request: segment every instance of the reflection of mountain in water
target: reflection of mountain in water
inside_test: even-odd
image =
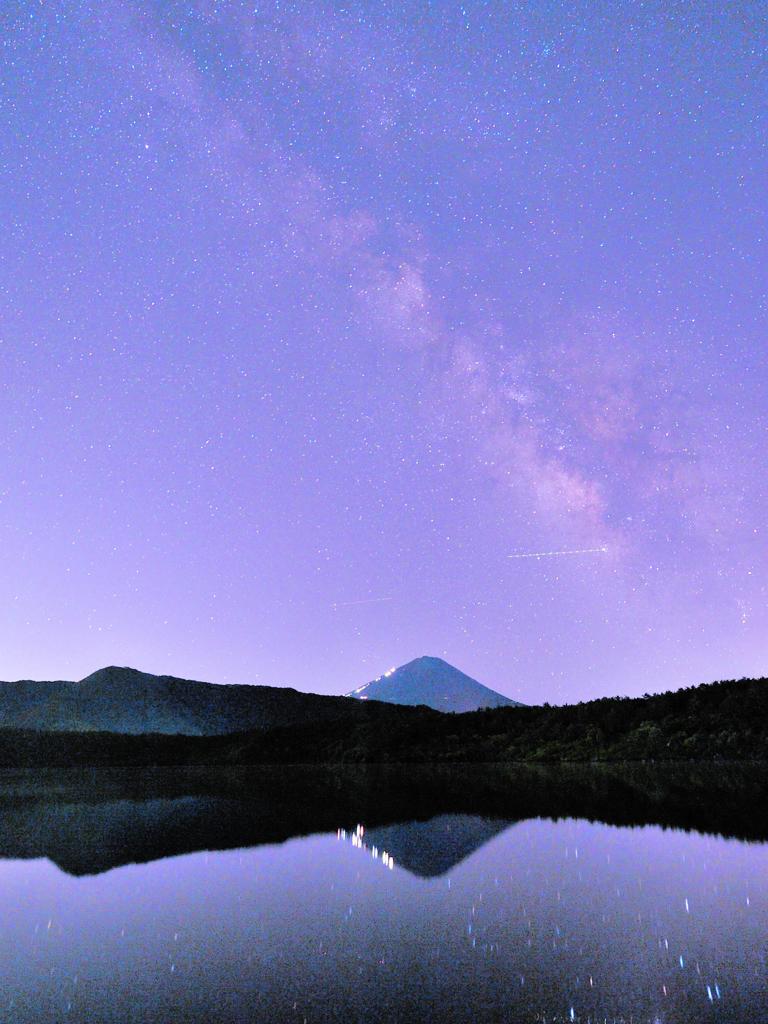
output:
[[[658,824],[763,841],[768,839],[768,780],[752,766],[684,769],[544,768],[476,766],[465,769],[414,768],[408,769],[266,769],[86,770],[0,775],[0,858],[48,858],[72,875],[94,874],[122,865],[203,850],[219,850],[276,843],[298,836],[366,825],[365,843],[388,851],[397,865],[425,878],[443,874],[514,822],[531,817],[582,817],[618,825]]]
[[[327,819],[302,814],[300,805],[288,810],[265,797],[244,792],[238,797],[228,793],[171,795],[141,799],[105,799],[75,802],[66,793],[41,793],[38,797],[22,799],[0,792],[0,857],[19,859],[46,857],[68,874],[78,876],[99,873],[129,863],[139,863],[206,849],[221,850],[279,843],[298,835],[327,830]],[[444,873],[510,825],[510,821],[463,814],[439,814],[427,820],[416,820],[376,826],[365,831],[365,846],[388,851],[400,867],[422,877],[433,877]]]
[[[412,821],[365,829],[365,844],[387,852],[398,866],[418,876],[429,878],[445,874],[486,843],[508,828],[512,822],[502,819],[490,819],[468,814],[441,814],[427,821]]]

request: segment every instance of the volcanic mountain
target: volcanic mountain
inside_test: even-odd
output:
[[[517,706],[521,704],[483,685],[438,657],[422,656],[358,688],[346,696],[361,700],[373,700],[406,705],[424,705],[443,712],[466,712],[488,707]]]

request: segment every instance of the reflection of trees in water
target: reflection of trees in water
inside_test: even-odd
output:
[[[694,766],[666,765],[662,767],[513,767],[320,769],[316,768],[105,770],[50,771],[36,774],[10,773],[0,777],[0,856],[8,858],[48,857],[72,875],[95,873],[121,865],[206,849],[219,850],[281,842],[292,837],[366,825],[366,842],[393,856],[397,864],[423,876],[440,875],[515,821],[538,817],[576,817],[629,826],[655,824],[760,841],[768,840],[768,775],[752,765]]]

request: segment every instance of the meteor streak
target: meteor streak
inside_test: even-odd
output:
[[[510,559],[517,559],[540,558],[562,556],[570,556],[594,553],[607,553],[609,547],[605,546],[583,549],[573,549],[535,552],[515,553],[506,556]]]
[[[393,597],[380,597],[376,598],[372,598],[340,602],[334,602],[331,607],[335,609],[340,607],[344,607],[392,601]]]

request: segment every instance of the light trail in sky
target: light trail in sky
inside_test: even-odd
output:
[[[513,553],[506,556],[510,559],[536,559],[548,557],[565,556],[573,556],[594,553],[608,553],[608,546],[591,548],[533,552]]]
[[[372,598],[340,602],[332,602],[334,603],[330,606],[335,609],[337,608],[361,605],[373,603],[387,602],[394,599],[391,597],[378,597],[376,598]]]

